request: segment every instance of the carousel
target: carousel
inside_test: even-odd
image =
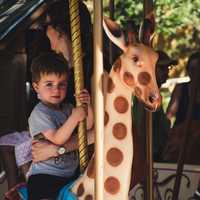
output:
[[[68,19],[67,23],[70,30],[71,47],[74,87],[75,94],[79,94],[82,89],[89,83],[91,90],[92,103],[94,111],[94,128],[90,131],[94,136],[88,139],[88,131],[86,131],[86,121],[80,122],[77,128],[77,148],[67,149],[68,152],[77,150],[79,155],[80,175],[76,180],[60,189],[57,200],[129,200],[192,200],[199,183],[200,175],[200,168],[198,164],[186,164],[188,158],[187,147],[192,130],[198,134],[198,122],[195,122],[195,128],[191,128],[193,104],[197,90],[195,86],[191,93],[184,126],[180,128],[182,133],[174,139],[180,140],[178,154],[176,158],[163,162],[153,160],[153,137],[155,114],[162,105],[162,99],[156,76],[156,65],[160,62],[158,53],[153,45],[156,24],[153,0],[143,0],[143,19],[138,30],[134,27],[134,23],[130,20],[126,29],[121,27],[114,19],[115,1],[110,0],[108,8],[110,16],[103,16],[103,2],[99,0],[93,0],[92,12],[93,20],[92,28],[88,29],[81,10],[87,8],[81,0],[37,0],[27,1],[17,0],[7,1],[1,0],[0,5],[0,76],[2,94],[0,100],[0,159],[1,172],[0,177],[0,199],[9,200],[28,200],[26,180],[15,182],[13,178],[19,174],[18,169],[26,162],[31,162],[31,158],[22,160],[20,151],[31,153],[31,139],[28,132],[27,123],[28,115],[33,103],[31,92],[30,64],[31,56],[35,45],[43,42],[43,39],[39,40],[32,39],[32,30],[41,30],[52,23],[47,16],[50,7],[56,9],[54,3],[62,2],[62,5],[66,4]],[[137,125],[137,116],[139,112],[143,126],[138,129]],[[138,101],[143,106],[138,110]],[[157,125],[162,133],[162,128],[157,121]],[[81,106],[80,102],[76,100],[76,106]],[[88,64],[87,59],[91,60],[92,64]],[[61,10],[56,13],[62,16]],[[88,35],[83,42],[84,34]],[[115,52],[115,48],[120,49]]]

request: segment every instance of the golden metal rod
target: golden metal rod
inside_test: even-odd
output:
[[[72,64],[74,69],[74,73],[75,93],[79,94],[82,89],[84,88],[83,73],[82,53],[81,40],[80,26],[79,5],[79,1],[77,0],[70,0],[69,2],[70,22],[71,29],[72,47]],[[87,141],[86,128],[86,121],[84,121],[79,124],[78,129],[78,137],[79,149],[80,169],[81,173],[83,173],[88,163]],[[75,101],[77,106],[81,106],[81,104],[79,101]]]
[[[95,96],[95,150],[95,175],[96,173],[95,180],[95,199],[98,200],[105,200],[103,199],[104,189],[104,179],[103,181],[104,174],[103,169],[104,164],[103,160],[104,156],[103,157],[104,149],[104,105],[102,89],[103,66],[103,61],[102,40],[102,0],[94,0],[94,25],[93,29],[94,37],[93,35],[94,40],[93,45],[94,43],[94,64]]]

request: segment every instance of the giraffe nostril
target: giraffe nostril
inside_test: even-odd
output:
[[[149,96],[149,102],[153,104],[154,103],[160,100],[160,95],[159,95],[156,93],[151,93]]]
[[[148,109],[146,110],[148,110],[152,112],[153,112],[157,111],[160,107],[161,103],[161,96],[159,94],[155,93],[151,93],[148,98],[148,101],[147,105],[144,106]]]

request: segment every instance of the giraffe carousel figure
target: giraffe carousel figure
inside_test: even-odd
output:
[[[132,96],[136,96],[139,100],[143,102],[145,107],[150,111],[156,111],[161,103],[161,98],[156,81],[155,72],[155,66],[158,58],[157,54],[150,46],[146,45],[146,41],[150,41],[150,36],[147,34],[145,38],[145,45],[141,42],[135,42],[137,39],[129,37],[129,42],[125,42],[125,37],[118,24],[107,18],[104,18],[103,25],[104,29],[109,39],[123,51],[122,55],[115,61],[109,74],[106,79],[107,80],[105,98],[104,135],[104,195],[104,200],[128,200],[128,194],[135,175],[133,169],[134,150],[133,141],[131,107],[131,102]],[[73,184],[71,190],[79,200],[90,200],[94,199],[94,181],[95,175],[94,156],[93,156],[83,175]],[[147,33],[150,33],[147,31],[143,31]]]
[[[104,93],[105,97],[104,134],[104,188],[103,200],[129,200],[128,193],[136,183],[137,172],[133,166],[133,162],[136,154],[134,147],[134,143],[132,117],[131,113],[132,107],[132,96],[136,96],[144,105],[148,110],[153,112],[157,110],[161,103],[161,98],[156,81],[155,72],[155,66],[158,59],[158,54],[149,46],[151,45],[149,30],[141,31],[145,34],[140,37],[144,39],[144,43],[135,41],[134,34],[129,33],[128,41],[126,42],[123,32],[118,24],[108,18],[104,18],[103,23],[104,30],[111,41],[120,48],[123,52],[119,58],[113,64],[110,74],[105,77],[106,87]],[[62,188],[58,197],[57,200],[93,200],[95,188],[94,187],[95,175],[94,156],[93,156],[83,174],[74,182]],[[22,200],[28,200],[26,187],[22,187],[18,189]]]

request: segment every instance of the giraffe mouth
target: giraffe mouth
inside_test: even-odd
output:
[[[156,112],[158,110],[159,106],[155,105],[157,106],[152,106],[148,104],[143,102],[142,100],[138,98],[138,99],[142,104],[144,107],[144,109],[150,112]]]
[[[144,105],[145,110],[152,112],[156,112],[158,108],[157,106],[153,107],[149,105],[145,104]]]
[[[160,108],[160,104],[156,103],[157,104],[151,104],[150,102],[148,103],[149,102],[144,102],[141,98],[141,96],[135,95],[137,98],[143,105],[145,109],[146,110],[150,112],[155,112]]]

